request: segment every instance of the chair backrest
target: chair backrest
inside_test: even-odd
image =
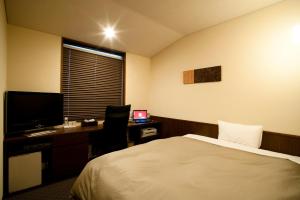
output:
[[[131,105],[127,105],[125,106],[107,106],[105,114],[105,120],[103,125],[105,138],[105,146],[106,152],[109,152],[126,148],[128,146],[127,139],[127,131],[129,116]]]

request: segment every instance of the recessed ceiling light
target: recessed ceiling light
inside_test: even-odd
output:
[[[115,38],[116,36],[116,32],[114,28],[115,27],[113,27],[107,26],[109,27],[106,27],[103,29],[103,33],[106,38],[111,39]]]

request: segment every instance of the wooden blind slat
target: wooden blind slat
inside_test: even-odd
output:
[[[123,79],[123,63],[124,61],[93,54],[88,53],[63,47],[63,64],[61,84],[64,95],[64,114],[71,120],[81,120],[85,118],[93,118],[102,119],[104,118],[105,110],[107,105],[123,105],[123,88],[124,84]]]

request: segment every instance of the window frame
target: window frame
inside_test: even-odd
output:
[[[122,94],[121,105],[125,105],[127,103],[125,102],[126,96],[126,53],[121,51],[116,50],[91,44],[83,42],[81,42],[71,39],[63,37],[61,41],[61,60],[60,79],[60,93],[63,93],[63,89],[62,84],[63,77],[64,57],[64,44],[66,43],[72,45],[81,47],[89,49],[117,55],[123,57],[122,62]]]

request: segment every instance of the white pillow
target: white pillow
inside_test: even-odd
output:
[[[263,127],[260,125],[246,125],[221,121],[219,119],[218,123],[219,129],[219,134],[218,139],[224,140],[230,142],[232,142],[248,146],[256,148],[260,148],[262,139]]]

